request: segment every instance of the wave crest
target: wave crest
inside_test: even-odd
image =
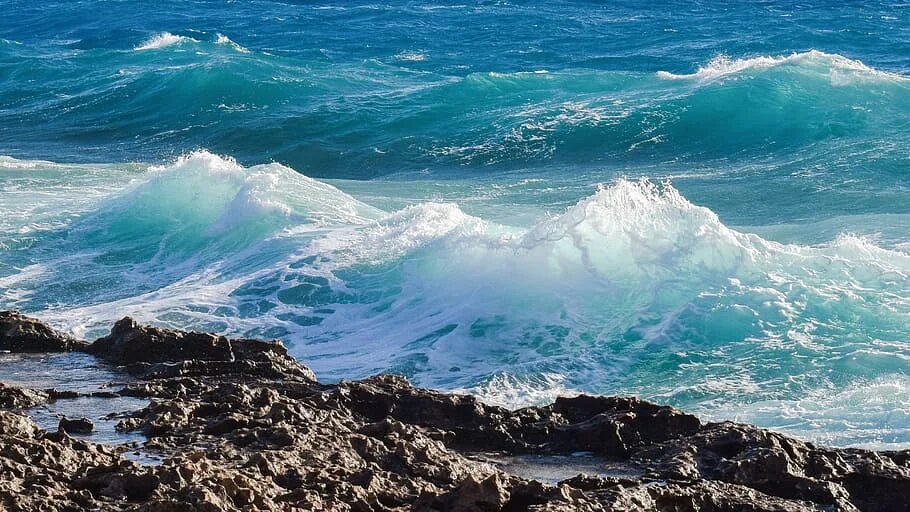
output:
[[[753,403],[789,403],[810,391],[826,387],[835,390],[901,371],[910,357],[906,342],[910,320],[910,255],[846,234],[822,245],[781,244],[730,228],[710,209],[694,204],[670,183],[620,179],[527,228],[497,224],[453,203],[421,202],[390,213],[371,208],[335,188],[277,164],[248,167],[208,152],[197,152],[141,175],[136,182],[69,226],[61,242],[18,275],[0,278],[0,292],[31,310],[47,308],[28,290],[40,290],[41,300],[62,304],[44,315],[77,332],[108,324],[124,313],[167,325],[283,339],[324,378],[356,377],[387,370],[406,374],[424,386],[474,390],[493,402],[519,405],[549,398],[555,392],[632,393],[711,413],[710,407],[733,411]]]
[[[688,80],[709,81],[724,78],[733,75],[740,75],[748,71],[760,71],[783,66],[797,66],[809,71],[830,73],[832,84],[837,85],[851,77],[906,81],[907,77],[899,74],[880,71],[868,66],[862,62],[837,54],[831,54],[814,50],[783,56],[763,56],[748,58],[734,59],[722,54],[715,56],[706,65],[700,66],[696,72],[691,74],[676,74],[665,71],[658,71],[657,76],[663,79],[674,80]]]
[[[134,48],[135,51],[144,51],[164,48],[166,47],[188,43],[197,43],[200,41],[187,36],[176,35],[169,32],[162,32],[153,36]]]

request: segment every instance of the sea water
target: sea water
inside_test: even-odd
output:
[[[426,387],[475,392],[488,402],[517,407],[572,393],[632,394],[684,408],[706,419],[747,421],[824,443],[885,448],[910,446],[910,18],[907,6],[879,3],[702,2],[693,6],[664,2],[412,2],[376,3],[121,1],[0,2],[0,277],[0,309],[17,308],[87,339],[102,335],[122,315],[165,326],[280,339],[326,381],[397,372]]]

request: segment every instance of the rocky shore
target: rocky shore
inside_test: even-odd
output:
[[[81,351],[127,371],[136,379],[97,398],[138,397],[149,399],[148,407],[119,414],[118,430],[143,433],[147,440],[139,450],[159,456],[160,464],[142,464],[126,457],[132,447],[91,443],[92,418],[62,418],[57,431],[42,430],[29,416],[29,409],[48,402],[79,399],[80,393],[0,385],[0,511],[122,510],[156,512],[245,510],[438,511],[905,511],[910,510],[910,450],[897,452],[825,448],[748,425],[727,422],[705,424],[693,415],[635,398],[581,396],[558,399],[549,406],[510,410],[483,404],[471,396],[442,393],[413,387],[403,377],[383,375],[360,381],[320,384],[311,370],[288,355],[281,343],[161,329],[138,324],[127,317],[117,323],[108,336],[86,344],[16,312],[0,312],[0,351],[19,352]],[[534,478],[534,465],[556,461],[571,475],[575,460],[585,460],[585,472],[556,481]]]

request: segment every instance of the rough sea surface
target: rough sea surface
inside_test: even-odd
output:
[[[684,6],[666,2],[299,3],[86,0],[81,2],[0,2],[0,237],[0,309],[18,308],[81,336],[98,336],[124,315],[167,326],[281,339],[323,379],[359,378],[385,370],[409,375],[418,385],[475,392],[488,401],[513,406],[544,402],[561,393],[633,394],[675,405],[708,419],[736,419],[834,445],[910,448],[910,6],[884,3],[701,2]]]

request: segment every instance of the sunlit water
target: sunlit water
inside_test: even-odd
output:
[[[906,182],[910,126],[910,25],[905,8],[883,5],[795,7],[768,1],[697,7],[540,3],[301,5],[254,1],[241,4],[94,2],[14,4],[0,21],[0,155],[0,219],[0,307],[23,309],[83,337],[99,336],[124,314],[161,325],[281,339],[323,379],[356,378],[387,370],[407,375],[420,385],[471,391],[492,402],[516,407],[573,392],[634,394],[679,406],[708,419],[738,419],[839,446],[910,447],[910,204]]]

